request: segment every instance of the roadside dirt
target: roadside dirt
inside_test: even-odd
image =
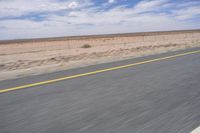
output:
[[[95,64],[120,60],[136,57],[143,56],[160,53],[193,47],[200,47],[200,31],[196,31],[191,33],[184,32],[169,34],[141,36],[128,36],[130,37],[123,36],[100,38],[92,38],[75,39],[51,41],[43,41],[20,42],[8,44],[0,44],[0,80],[23,77],[30,75],[34,75],[62,70],[67,69]]]

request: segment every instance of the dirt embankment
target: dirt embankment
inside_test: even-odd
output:
[[[195,30],[197,31],[167,32],[151,33],[147,34],[131,35],[124,34],[120,35],[115,35],[95,37],[86,37],[61,39],[51,40],[52,39],[42,40],[18,41],[18,42],[13,41],[8,43],[1,42],[0,47],[0,80],[21,77],[29,75],[38,74],[61,70],[68,68],[71,68],[100,63],[123,59],[164,52],[191,47],[200,47],[200,30]]]

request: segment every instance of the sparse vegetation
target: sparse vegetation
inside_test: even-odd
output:
[[[91,48],[91,45],[87,44],[85,44],[80,48]]]
[[[133,36],[116,36],[114,39],[113,35],[109,37],[96,38],[96,37],[81,38],[66,40],[59,40],[52,41],[47,39],[46,41],[42,40],[34,40],[27,42],[10,42],[4,43],[0,41],[0,80],[5,80],[5,79],[22,77],[27,75],[46,73],[64,69],[67,67],[71,67],[71,68],[80,66],[90,64],[115,60],[119,59],[123,59],[131,57],[136,57],[140,56],[159,53],[163,52],[172,51],[185,48],[194,47],[200,47],[200,31],[195,31],[185,37],[185,32],[169,34],[160,33],[156,35],[153,34],[148,36],[141,35]]]

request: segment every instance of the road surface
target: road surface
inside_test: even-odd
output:
[[[17,90],[13,90],[0,93],[0,133],[189,133],[200,125],[200,51],[193,54],[188,54],[167,59],[160,60],[128,67],[93,74],[41,85],[37,85],[32,87],[27,87]],[[38,82],[58,79],[67,75],[71,76],[119,66],[163,58],[199,50],[199,48],[185,50],[179,51],[133,59],[116,62],[97,65],[47,74],[12,80],[2,81],[0,85],[1,90]]]

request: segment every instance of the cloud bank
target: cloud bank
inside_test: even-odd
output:
[[[103,0],[101,1],[89,0],[34,0],[30,1],[26,0],[0,0],[0,39],[34,38],[77,35],[100,34],[134,32],[155,31],[172,30],[195,29],[200,29],[200,8],[200,1],[194,0],[138,0],[134,1],[130,0]]]

